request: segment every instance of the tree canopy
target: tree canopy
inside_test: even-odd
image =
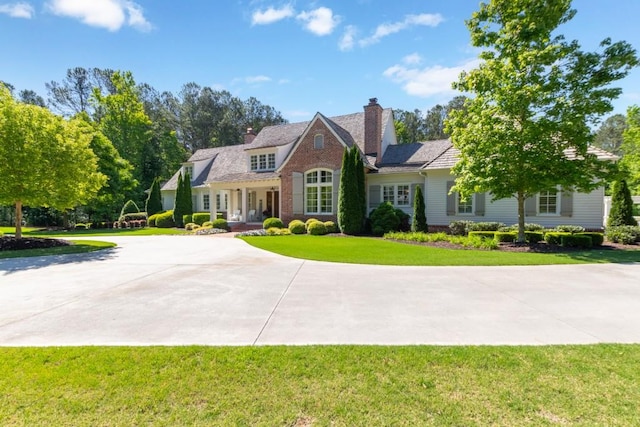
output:
[[[81,123],[76,120],[67,121],[44,108],[16,101],[4,86],[0,84],[0,174],[2,181],[0,188],[0,205],[16,205],[16,237],[21,238],[22,206],[51,207],[63,211],[84,203],[96,194],[107,178],[98,171],[96,156],[90,147],[91,135]]]
[[[466,96],[459,95],[454,98],[445,105],[436,105],[426,112],[416,109],[412,111],[394,110],[394,116],[396,132],[399,143],[410,143],[431,140],[447,139],[450,135],[445,132],[445,127],[444,122],[452,110],[463,110],[466,98]]]
[[[452,111],[447,122],[447,131],[451,133],[453,144],[460,152],[459,161],[451,171],[457,176],[453,190],[467,197],[473,193],[490,191],[494,199],[516,197],[518,207],[519,240],[524,241],[524,200],[542,191],[551,191],[562,185],[565,191],[589,191],[600,185],[599,180],[609,177],[610,169],[587,150],[593,139],[591,128],[601,116],[613,110],[611,101],[621,94],[621,89],[611,86],[638,64],[635,50],[626,42],[613,42],[609,39],[603,40],[599,52],[583,52],[577,41],[568,41],[556,31],[558,27],[572,19],[577,12],[570,7],[570,0],[492,0],[482,4],[466,23],[471,35],[472,45],[484,49],[480,55],[481,63],[478,68],[461,74],[453,88],[474,95],[466,104],[466,112]]]
[[[621,168],[627,176],[629,188],[633,194],[640,195],[640,107],[633,106],[628,109],[626,121],[629,127],[624,131],[622,148],[623,156],[621,162]]]

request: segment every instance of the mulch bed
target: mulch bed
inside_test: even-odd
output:
[[[547,253],[567,253],[581,251],[586,249],[564,247],[557,245],[551,245],[544,242],[534,244],[502,243],[499,244],[498,250],[508,252],[524,252]],[[466,250],[477,250],[476,248],[470,247],[466,247],[448,242],[443,241],[437,242],[417,242],[401,240],[393,240],[397,242],[404,243],[435,247],[447,249]],[[625,245],[607,242],[601,246],[593,248],[593,250],[627,250],[640,249],[640,245]]]
[[[73,244],[65,240],[48,238],[33,238],[25,237],[18,239],[12,236],[0,236],[0,251],[35,249],[43,249],[62,246],[67,246]]]

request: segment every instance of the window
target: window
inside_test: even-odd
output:
[[[333,210],[333,172],[328,170],[315,170],[307,173],[305,178],[306,214],[331,214]]]
[[[410,206],[410,186],[407,184],[403,184],[401,185],[384,185],[382,188],[382,202],[388,202],[395,206]]]
[[[183,168],[183,177],[187,175],[187,174],[189,175],[191,180],[193,180],[193,166],[186,166],[186,164]]]
[[[204,194],[203,197],[203,210],[208,211],[210,208],[210,198],[209,194]]]
[[[227,209],[228,200],[228,196],[225,192],[224,194],[220,193],[216,194],[216,210],[219,211],[226,211]]]
[[[473,214],[473,196],[470,196],[463,200],[461,196],[458,192],[457,200],[458,204],[457,210],[458,214]]]
[[[324,136],[320,134],[314,136],[314,149],[323,149],[324,147]]]
[[[274,170],[276,167],[275,153],[271,153],[267,154],[251,155],[250,158],[250,171],[257,171]]]
[[[538,206],[539,210],[539,214],[544,215],[554,215],[558,214],[558,209],[559,205],[558,201],[558,191],[556,190],[539,193],[539,201]]]

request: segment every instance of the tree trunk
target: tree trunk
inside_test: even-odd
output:
[[[518,191],[517,197],[518,207],[518,232],[517,243],[525,243],[525,211],[524,207],[525,201],[525,196],[522,191]]]
[[[21,201],[17,201],[15,205],[15,238],[17,239],[21,239],[22,237],[22,203]]]

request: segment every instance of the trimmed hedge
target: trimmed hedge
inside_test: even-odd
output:
[[[474,222],[467,220],[460,220],[456,221],[452,221],[449,225],[450,234],[458,236],[465,236],[468,232],[468,227]]]
[[[544,234],[543,232],[535,231],[525,231],[525,240],[527,243],[534,244],[539,243],[539,242],[544,240]],[[516,236],[517,238],[517,234],[516,232]]]
[[[213,221],[211,221],[211,227],[213,228],[225,230],[229,231],[229,227],[228,222],[224,219],[217,219]]]
[[[323,222],[317,221],[310,223],[307,228],[307,233],[311,235],[323,235],[327,234],[327,229]]]
[[[147,223],[149,227],[156,227],[156,221],[158,217],[158,216],[162,214],[162,211],[161,213],[157,213],[152,215],[148,217]]]
[[[604,241],[604,235],[603,233],[595,232],[586,232],[582,233],[578,233],[575,235],[586,235],[590,237],[591,237],[592,242],[592,246],[597,247],[602,245]]]
[[[467,232],[478,231],[497,231],[506,226],[505,224],[500,222],[470,222],[467,226]]]
[[[593,245],[592,241],[591,236],[588,235],[574,234],[561,235],[561,246],[566,247],[579,248],[590,249]]]
[[[147,219],[147,213],[145,212],[139,212],[135,213],[129,213],[122,215],[119,219],[120,222],[125,221],[142,221],[142,220],[146,221]]]
[[[192,223],[192,214],[186,214],[182,216],[182,223],[185,224],[185,228],[186,228],[186,224]]]
[[[275,217],[272,217],[265,219],[263,223],[263,229],[267,230],[267,229],[275,227],[276,228],[284,228],[284,225],[280,218]]]
[[[211,216],[209,212],[199,212],[192,214],[192,221],[197,224],[202,226],[205,222],[210,221]]]
[[[497,242],[507,242],[509,243],[514,242],[517,238],[517,232],[509,231],[499,231],[495,232],[494,237]]]
[[[273,236],[292,235],[291,231],[287,228],[282,228],[272,227],[267,229],[266,230],[266,235],[269,236]]]
[[[554,231],[561,232],[568,232],[573,234],[577,233],[581,233],[585,231],[585,228],[581,226],[575,225],[559,225],[555,227]]]
[[[291,232],[293,234],[305,234],[306,232],[306,227],[305,223],[300,220],[294,219],[289,223],[288,228]]]
[[[173,219],[173,210],[169,210],[161,214],[157,214],[157,216],[155,220],[155,223],[158,228],[170,228],[175,227],[175,223]]]
[[[319,221],[318,219],[314,218],[310,218],[305,221],[305,226],[308,227],[310,223],[314,222]]]
[[[191,223],[186,223],[184,228],[185,228],[186,231],[194,231],[201,228],[200,225],[190,222]]]
[[[572,233],[564,232],[555,232],[551,231],[553,232],[548,232],[544,234],[544,239],[546,243],[551,244],[557,245],[561,245],[561,237],[565,235],[569,235]]]
[[[469,237],[479,237],[487,239],[494,239],[496,232],[494,231],[470,231],[468,234]]]

